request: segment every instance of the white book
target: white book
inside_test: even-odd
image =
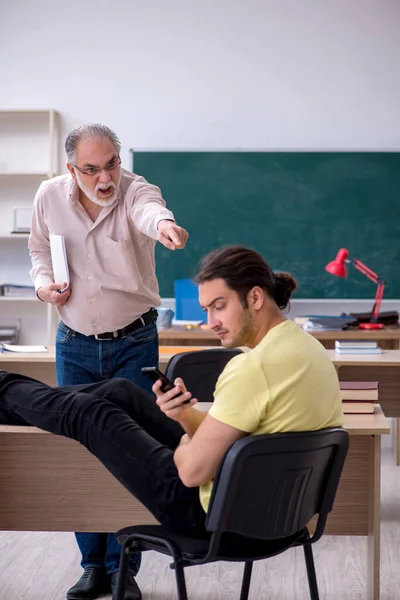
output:
[[[339,354],[379,354],[383,351],[380,347],[372,348],[339,348],[335,347],[335,352]]]
[[[181,320],[173,319],[172,322],[172,326],[183,326],[181,327],[187,326],[198,327],[204,322],[201,320]]]
[[[319,323],[316,323],[310,320],[308,320],[302,326],[305,331],[341,331],[344,329],[341,327],[329,327]]]
[[[338,348],[376,348],[377,346],[377,342],[372,340],[336,340],[335,343],[335,347]]]
[[[5,344],[0,344],[0,347],[5,351],[20,353],[28,353],[47,352],[47,346],[31,345],[25,345],[9,344],[3,343]]]
[[[70,281],[64,236],[50,233],[50,247],[53,271],[54,283],[67,284],[64,288],[59,290],[61,292],[65,291],[69,287]]]

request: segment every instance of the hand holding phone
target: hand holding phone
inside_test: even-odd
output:
[[[160,389],[164,394],[176,386],[169,378],[156,367],[143,367],[141,370],[143,374],[144,374],[154,383],[160,379],[162,383]],[[182,404],[188,404],[192,401],[189,399],[182,401]]]

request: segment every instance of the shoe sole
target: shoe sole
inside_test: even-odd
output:
[[[99,597],[103,595],[110,594],[112,589],[108,588],[107,589],[101,590],[95,595],[87,596],[86,594],[85,596],[72,594],[67,594],[66,596],[66,600],[95,600]]]
[[[84,596],[78,595],[80,596],[74,595],[68,595],[66,596],[66,600],[95,600],[104,592],[99,593],[99,594],[91,596]]]

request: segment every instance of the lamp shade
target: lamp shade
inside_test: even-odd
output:
[[[343,248],[339,250],[337,255],[334,261],[330,262],[325,268],[326,271],[335,276],[343,278],[347,276],[347,269],[345,265],[345,262],[349,255],[348,249]]]

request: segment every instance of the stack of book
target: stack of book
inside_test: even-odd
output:
[[[340,340],[342,341],[336,340],[335,343],[335,351],[340,354],[380,354],[382,351],[380,347],[378,346],[376,341],[370,340]]]
[[[378,403],[378,382],[359,382],[351,381],[345,382],[341,381],[340,386],[343,410],[344,413],[355,413],[366,414],[374,412],[374,403]]]

